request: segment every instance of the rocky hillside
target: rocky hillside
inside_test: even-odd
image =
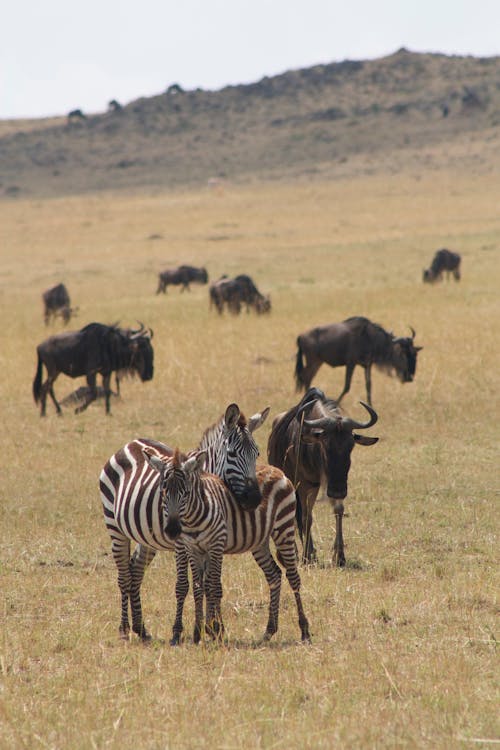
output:
[[[348,61],[292,71],[248,85],[230,86],[217,91],[183,91],[175,85],[157,97],[143,98],[101,114],[47,121],[30,121],[17,128],[13,122],[0,123],[0,194],[5,197],[20,196],[31,197],[113,189],[136,189],[201,184],[216,176],[236,181],[256,176],[264,178],[316,173],[344,173],[350,169],[372,170],[384,162],[397,171],[408,155],[417,160],[421,152],[446,154],[457,141],[491,144],[482,158],[482,167],[487,170],[492,154],[500,152],[500,57],[480,58],[411,53],[403,49],[390,56],[372,61]]]

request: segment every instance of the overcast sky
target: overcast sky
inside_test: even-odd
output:
[[[287,70],[350,59],[372,59],[392,53],[403,46],[413,51],[480,56],[500,55],[500,0],[85,0],[79,3],[71,0],[5,0],[0,17],[0,119],[64,114],[77,107],[89,113],[105,111],[111,98],[125,104],[140,97],[161,93],[173,82],[185,88],[219,89],[226,85],[252,82]]]

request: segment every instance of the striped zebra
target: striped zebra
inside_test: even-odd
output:
[[[218,477],[202,471],[203,453],[194,451],[187,459],[174,461],[169,457],[162,457],[146,449],[150,463],[158,472],[166,533],[179,539],[176,549],[176,564],[177,570],[176,593],[177,606],[171,645],[179,644],[183,628],[182,618],[184,602],[189,589],[188,574],[188,562],[192,570],[195,607],[194,643],[199,642],[203,612],[204,575],[208,575],[207,589],[207,631],[213,635],[224,633],[220,605],[222,595],[221,572],[223,538],[225,542],[223,554],[240,554],[250,551],[264,573],[270,592],[268,622],[263,638],[266,642],[277,632],[279,611],[282,573],[270,550],[270,538],[275,543],[278,559],[285,569],[287,578],[295,597],[302,640],[310,641],[309,624],[303,608],[300,591],[301,582],[297,567],[295,536],[296,497],[293,485],[280,469],[269,465],[263,466],[256,471],[263,498],[259,506],[249,510],[242,509],[225,485]]]
[[[168,446],[151,439],[137,439],[130,442],[110,457],[102,469],[99,480],[100,492],[106,526],[111,539],[113,557],[118,571],[118,584],[121,595],[121,621],[119,630],[122,637],[127,639],[130,633],[129,602],[132,616],[132,631],[146,641],[151,638],[144,624],[140,593],[143,577],[157,550],[174,550],[175,543],[164,533],[158,474],[151,466],[143,451],[146,447],[154,454],[166,460],[174,454]],[[201,444],[206,452],[206,468],[222,477],[235,492],[235,498],[246,505],[258,505],[261,495],[255,467],[258,449],[252,434],[268,416],[269,408],[255,415],[247,422],[236,404],[230,404],[221,420],[204,433]],[[138,545],[131,556],[131,542]]]

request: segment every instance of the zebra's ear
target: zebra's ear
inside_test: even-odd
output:
[[[253,415],[250,419],[248,423],[248,429],[251,434],[264,423],[270,412],[270,407],[266,407],[261,413],[257,413]]]
[[[192,473],[196,471],[204,471],[205,462],[207,457],[207,451],[203,450],[198,452],[194,455],[187,459],[182,465],[182,470],[186,473]]]
[[[147,462],[148,462],[150,466],[160,473],[161,473],[163,468],[164,462],[155,454],[149,453],[148,449],[143,449],[143,453]]]
[[[225,423],[227,429],[231,431],[237,426],[240,415],[240,409],[236,403],[233,403],[228,406],[226,410],[224,419]]]

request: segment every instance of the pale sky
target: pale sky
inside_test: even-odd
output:
[[[500,55],[500,0],[88,0],[78,3],[71,0],[5,0],[0,17],[0,119],[64,114],[77,107],[89,114],[106,111],[109,100],[116,99],[124,105],[137,98],[161,93],[174,82],[187,89],[217,90],[229,84],[249,83],[293,69],[350,59],[372,59],[390,54],[403,46],[412,51],[481,56]]]

